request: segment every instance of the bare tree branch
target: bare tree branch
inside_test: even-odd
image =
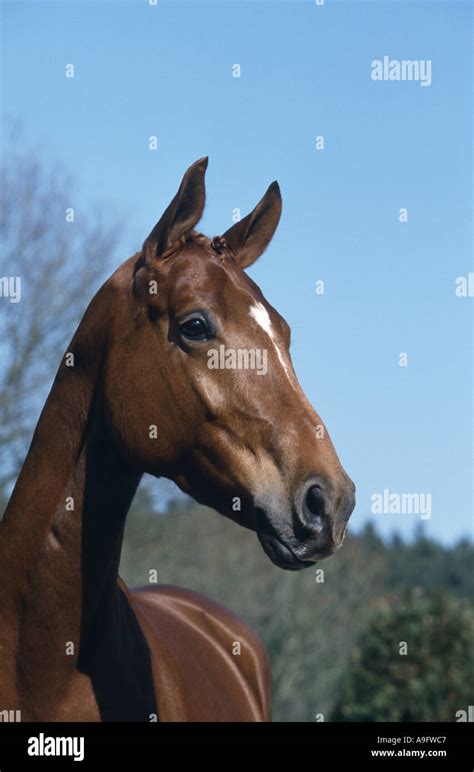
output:
[[[113,265],[116,246],[122,230],[117,221],[106,220],[99,208],[94,208],[94,216],[85,215],[76,203],[77,199],[70,175],[58,165],[48,161],[38,149],[27,148],[16,127],[11,127],[0,169],[2,184],[0,191],[0,277],[21,277],[21,301],[13,304],[8,297],[0,297],[0,489],[0,498],[6,499],[7,489],[16,477],[30,441],[35,423],[64,349],[92,296]],[[66,211],[74,208],[74,222],[67,222]]]

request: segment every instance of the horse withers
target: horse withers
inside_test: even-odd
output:
[[[0,708],[21,710],[22,721],[85,720],[258,721],[270,719],[270,669],[263,646],[255,634],[231,612],[196,593],[165,585],[130,592],[117,576],[125,518],[143,472],[168,478],[197,500],[256,532],[264,551],[277,566],[299,571],[330,555],[341,545],[354,504],[354,486],[342,467],[323,423],[304,395],[290,362],[290,328],[245,272],[268,246],[282,213],[279,186],[274,181],[254,210],[221,236],[210,239],[194,230],[204,209],[206,158],[189,167],[176,195],[138,253],[120,266],[91,301],[58,371],[0,529],[0,558],[4,575],[0,590]],[[237,641],[241,656],[232,654]]]

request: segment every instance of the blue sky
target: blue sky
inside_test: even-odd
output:
[[[78,179],[83,194],[78,206],[91,209],[96,201],[124,216],[123,259],[138,248],[175,191],[188,164],[209,154],[208,201],[201,229],[213,236],[229,227],[234,207],[249,212],[274,178],[280,182],[285,208],[274,243],[250,273],[293,328],[293,360],[304,389],[328,426],[341,459],[358,486],[358,505],[352,519],[355,531],[371,517],[384,535],[396,529],[408,537],[420,520],[419,514],[371,514],[371,495],[386,489],[395,493],[432,493],[432,517],[423,521],[425,532],[448,543],[472,532],[472,298],[455,297],[455,280],[472,270],[471,129],[471,10],[469,2],[331,2],[215,2],[158,0],[156,8],[144,0],[129,2],[3,2],[3,116],[21,117],[31,139],[41,142],[47,153],[65,163]],[[432,84],[425,88],[418,82],[373,82],[370,77],[370,63],[387,55],[394,59],[431,60]],[[76,77],[67,80],[64,67],[74,63]],[[150,135],[158,136],[158,151],[147,148]],[[315,137],[325,137],[325,150],[315,150]],[[408,223],[398,222],[401,207],[408,208]],[[325,281],[325,295],[314,292],[317,280]],[[399,353],[408,353],[408,367],[399,367]],[[241,66],[241,78],[231,77],[234,64]]]

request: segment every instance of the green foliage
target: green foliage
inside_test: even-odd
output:
[[[467,544],[446,548],[435,544],[434,576],[430,571],[430,560],[423,561],[420,554],[424,547],[418,541],[410,545],[400,542],[386,546],[370,525],[360,536],[348,538],[336,556],[302,572],[286,572],[273,566],[263,552],[255,535],[207,509],[185,500],[174,502],[163,515],[153,514],[153,503],[145,487],[140,489],[127,523],[121,567],[121,576],[131,587],[148,584],[149,570],[156,569],[159,582],[186,586],[214,598],[237,613],[260,634],[271,656],[274,686],[274,719],[282,721],[314,721],[316,714],[348,720],[340,706],[350,707],[366,699],[366,690],[359,695],[352,685],[349,699],[347,675],[354,670],[353,653],[363,649],[364,636],[373,619],[383,619],[393,606],[401,613],[407,603],[407,617],[418,633],[410,633],[414,646],[422,646],[414,688],[430,686],[424,705],[410,694],[410,716],[415,719],[431,713],[452,719],[454,705],[458,710],[466,703],[464,687],[458,678],[459,662],[455,658],[452,676],[448,682],[451,696],[447,699],[443,671],[451,666],[449,645],[456,646],[457,625],[453,615],[443,611],[442,619],[451,626],[440,647],[436,646],[435,633],[418,618],[428,612],[429,597],[421,596],[411,603],[402,596],[396,602],[389,600],[391,592],[411,582],[416,586],[430,588],[457,571],[458,580],[449,585],[453,593],[464,596],[469,594],[468,560],[472,566],[473,548]],[[377,668],[393,668],[393,655],[387,660],[391,638],[385,646],[365,660],[369,675],[373,665],[373,679],[379,677]],[[377,703],[370,703],[367,709],[370,720],[382,720],[386,715]],[[452,567],[453,555],[462,560],[467,570]],[[392,676],[387,678],[387,689],[393,697]],[[319,568],[324,570],[323,582],[317,580]],[[437,686],[432,686],[431,671],[436,673]],[[399,633],[395,640],[409,640]],[[436,616],[436,608],[427,615]]]
[[[386,549],[389,586],[398,589],[414,587],[418,586],[433,589],[439,589],[443,588],[472,601],[474,593],[473,548],[466,538],[450,549],[447,549],[433,540],[426,537],[420,528],[413,544],[405,544],[399,537],[395,537]]]
[[[467,707],[472,701],[472,685],[474,681],[474,652],[472,646],[474,635],[474,613],[471,605],[444,592],[433,592],[429,595],[423,591],[411,590],[384,602],[377,610],[353,651],[352,662],[343,680],[339,702],[332,716],[332,720],[367,721],[454,721],[456,712]]]

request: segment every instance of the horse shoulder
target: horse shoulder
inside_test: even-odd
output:
[[[213,721],[270,721],[271,703],[271,672],[267,653],[259,637],[249,626],[220,604],[196,592],[168,585],[162,585],[129,592],[129,599],[150,646],[160,720]]]

